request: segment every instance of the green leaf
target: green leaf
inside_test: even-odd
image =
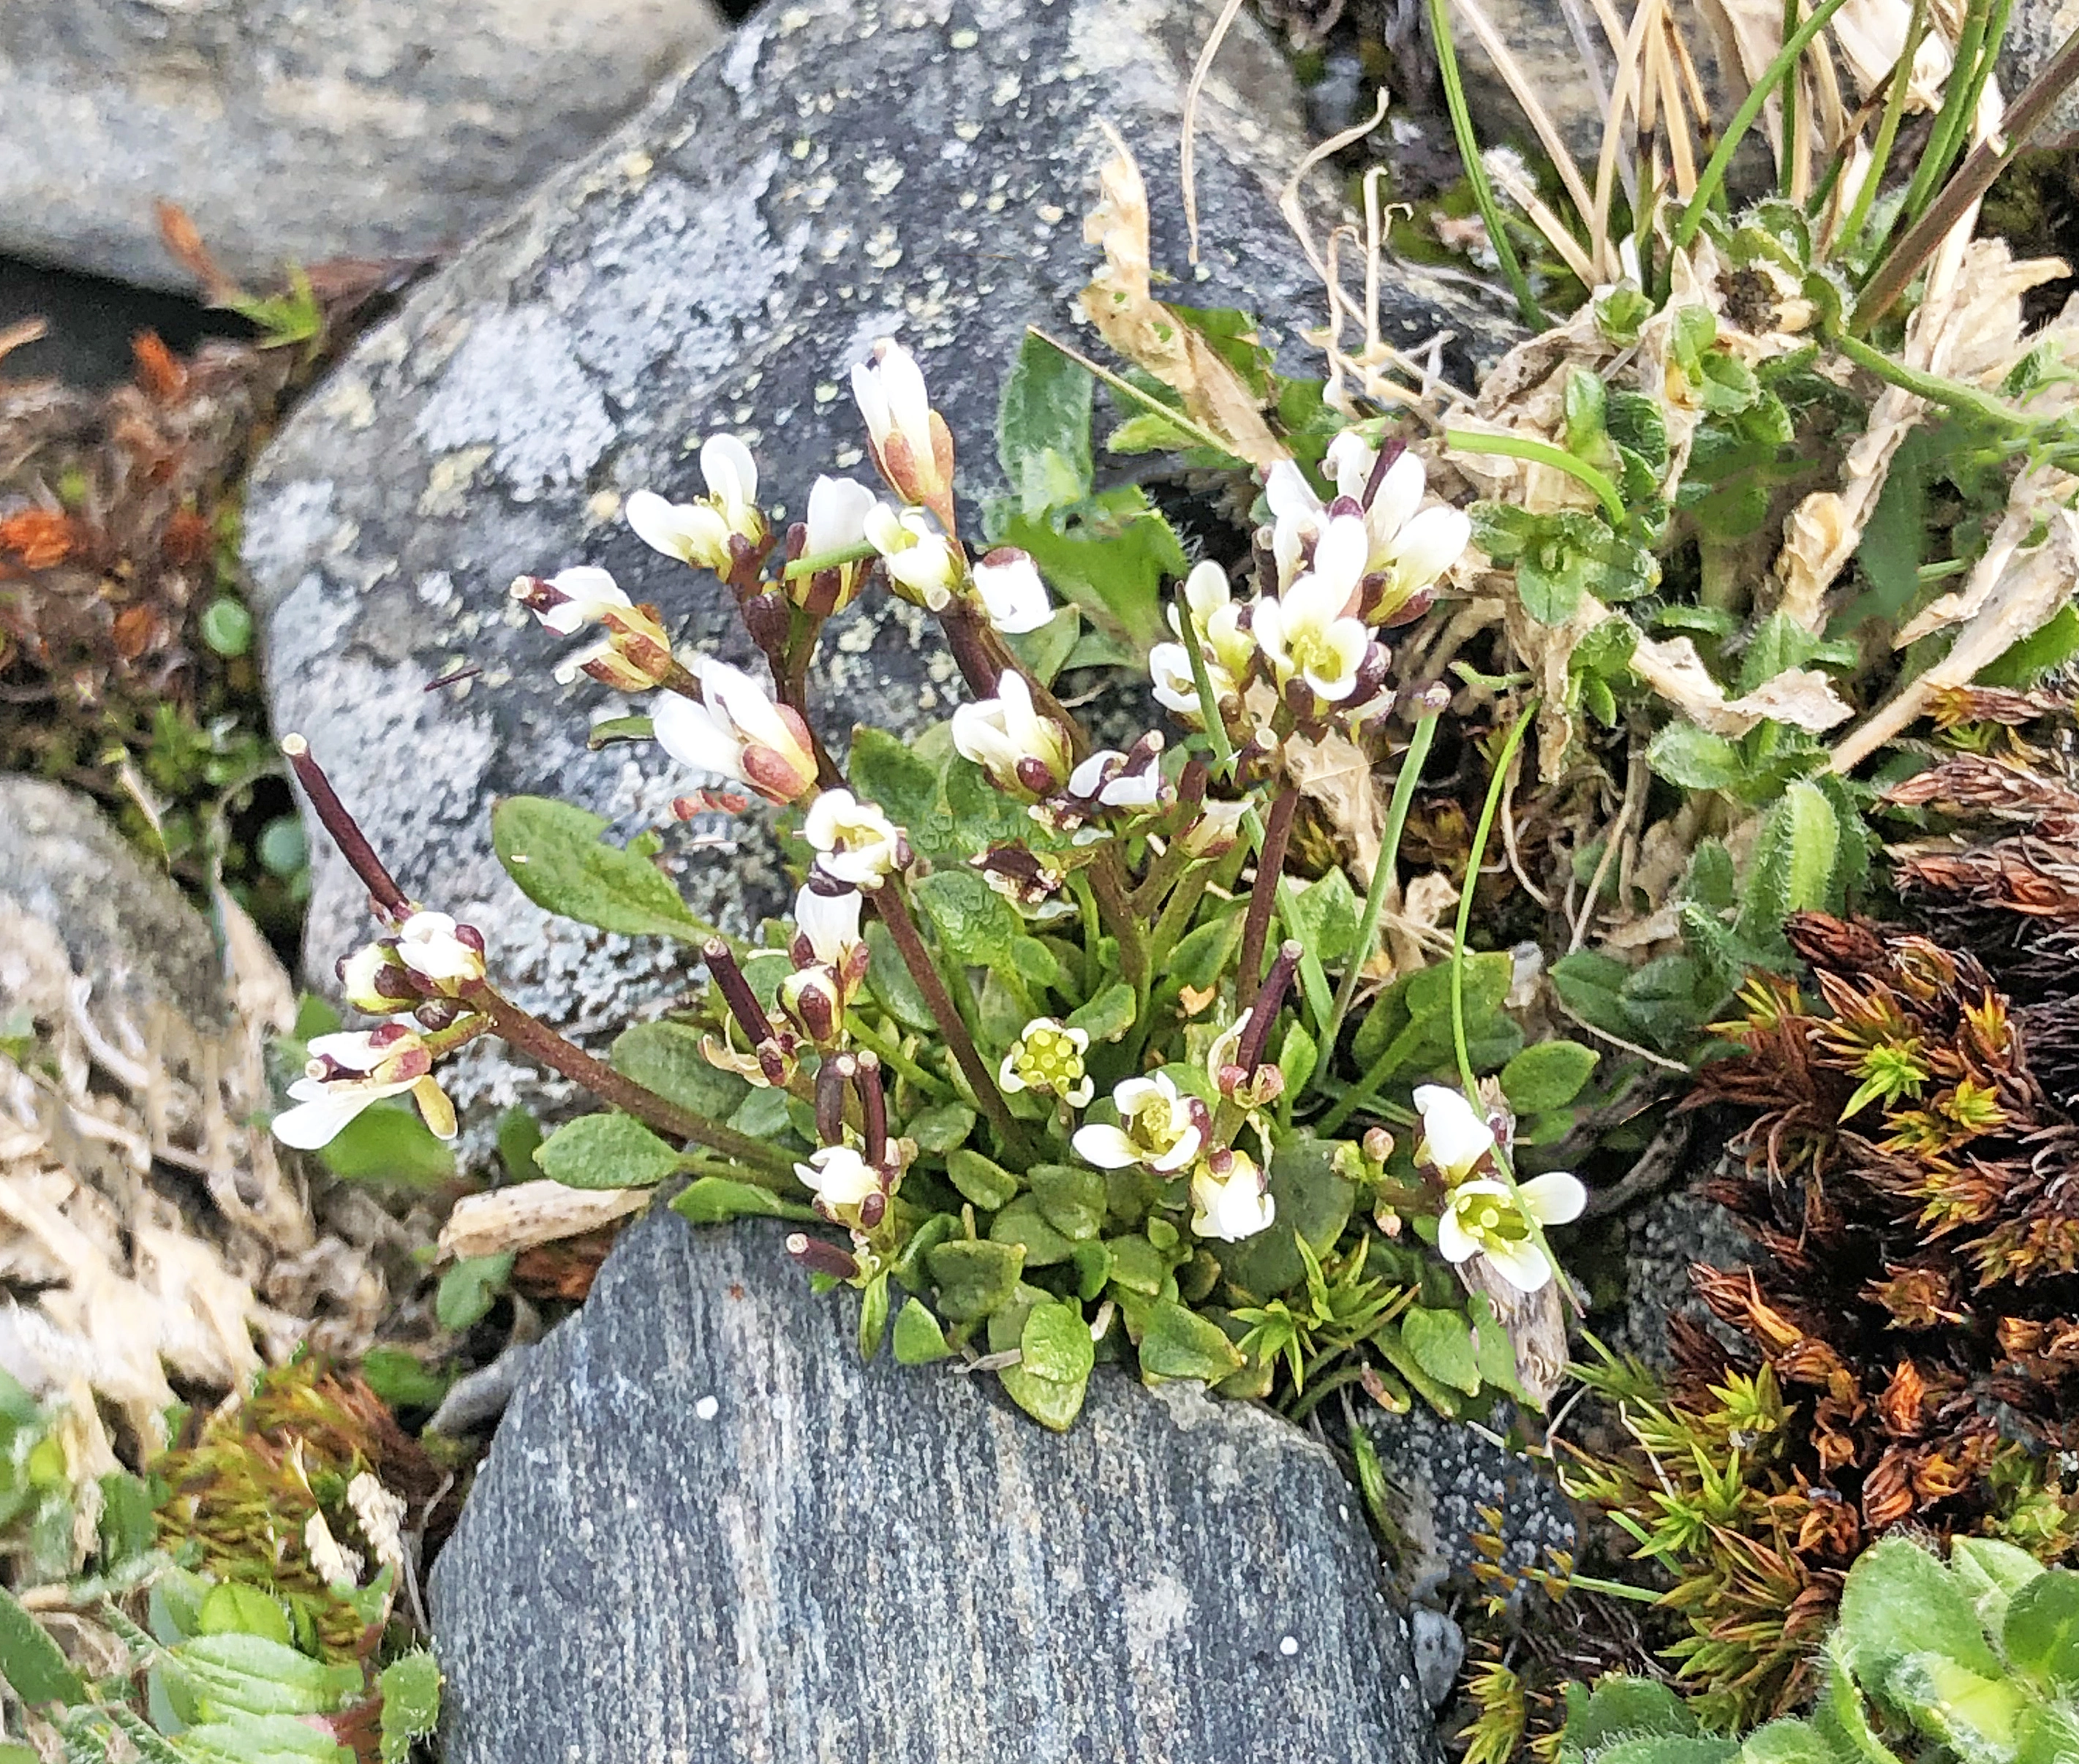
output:
[[[2016,1727],[2014,1764],[2072,1764],[2079,1758],[2079,1716],[2067,1707],[2042,1705],[2025,1711]]]
[[[936,929],[942,947],[952,960],[962,965],[989,967],[1010,963],[1013,942],[1021,935],[1022,925],[1015,909],[973,869],[960,868],[939,870],[917,880],[913,886],[915,897]]]
[[[885,1268],[873,1276],[864,1288],[857,1335],[859,1352],[861,1360],[870,1362],[876,1354],[887,1328],[890,1304],[889,1276]]]
[[[2079,610],[2067,605],[2033,634],[2019,640],[1977,676],[1979,684],[2023,689],[2035,686],[2043,676],[2061,668],[2079,653]]]
[[[508,1108],[500,1117],[496,1130],[497,1150],[507,1180],[516,1183],[534,1179],[536,1171],[532,1157],[544,1138],[539,1122],[528,1110],[517,1104]]]
[[[2020,1686],[2002,1675],[1989,1675],[1972,1671],[1940,1652],[1910,1653],[1894,1666],[1884,1681],[1886,1699],[1905,1711],[1920,1730],[1945,1745],[1966,1764],[2010,1764],[2014,1752],[2018,1721],[2030,1699]]]
[[[2053,1693],[2069,1696],[2079,1692],[2079,1572],[2053,1569],[2040,1573],[2010,1596],[2001,1632],[2002,1646],[2010,1662]]]
[[[1077,1296],[1086,1301],[1098,1298],[1111,1276],[1115,1260],[1110,1250],[1102,1242],[1077,1242],[1072,1259],[1077,1272]]]
[[[437,1318],[443,1328],[455,1330],[466,1330],[487,1314],[510,1276],[515,1257],[511,1251],[496,1255],[460,1259],[442,1276],[436,1301]]]
[[[1243,914],[1232,911],[1195,928],[1176,944],[1161,976],[1165,983],[1203,991],[1219,977],[1230,959],[1243,931]]]
[[[617,743],[654,740],[654,719],[646,715],[632,715],[606,719],[591,725],[586,735],[588,751],[597,752]]]
[[[1679,721],[1668,723],[1650,741],[1646,756],[1649,766],[1660,777],[1684,790],[1731,790],[1746,781],[1750,767],[1737,744],[1689,723]]]
[[[938,1245],[925,1259],[936,1288],[939,1310],[949,1321],[960,1324],[981,1319],[1004,1303],[1018,1287],[1025,1253],[1020,1246],[1000,1242],[957,1240]]]
[[[1314,1037],[1303,1024],[1296,1020],[1288,1026],[1277,1052],[1275,1062],[1284,1077],[1287,1095],[1303,1095],[1318,1062],[1319,1048]]]
[[[402,1348],[379,1347],[368,1351],[359,1367],[360,1374],[379,1397],[393,1409],[436,1408],[440,1403],[454,1380],[427,1369],[414,1355]]]
[[[1101,630],[1125,640],[1140,652],[1169,635],[1163,613],[1163,585],[1187,573],[1190,564],[1173,530],[1138,486],[1129,485],[1098,493],[1076,508],[1034,520],[1017,511],[991,525],[992,541],[1018,547],[1032,555],[1048,585],[1078,608]]]
[[[1436,1381],[1472,1396],[1478,1393],[1481,1381],[1471,1330],[1463,1314],[1455,1310],[1432,1309],[1412,1305],[1402,1316],[1400,1328],[1403,1344],[1424,1372]]]
[[[939,1026],[924,995],[910,972],[885,924],[876,919],[865,925],[865,938],[869,951],[869,983],[874,998],[900,1023],[910,1029],[935,1033]]]
[[[430,1736],[437,1728],[441,1677],[433,1655],[422,1649],[402,1655],[383,1668],[378,1682],[382,1705],[380,1754],[383,1764],[408,1764],[411,1741]]]
[[[940,803],[940,773],[899,739],[879,728],[864,725],[855,727],[846,766],[852,789],[860,799],[874,803],[906,832],[914,848],[931,857],[947,852],[952,819]]]
[[[1349,957],[1358,929],[1362,911],[1360,901],[1340,865],[1297,891],[1293,903],[1295,924],[1286,925],[1288,933],[1300,939],[1311,954],[1325,964],[1338,964]]]
[[[1504,1096],[1518,1114],[1530,1114],[1565,1107],[1574,1100],[1587,1082],[1600,1056],[1594,1050],[1571,1041],[1551,1040],[1528,1047],[1506,1063],[1499,1078]]]
[[[1566,1746],[1594,1755],[1621,1737],[1680,1737],[1695,1735],[1696,1723],[1684,1702],[1667,1686],[1655,1681],[1634,1678],[1612,1678],[1598,1683],[1579,1710],[1570,1713],[1563,1736]]]
[[[429,1130],[415,1108],[403,1101],[383,1100],[362,1110],[318,1154],[329,1172],[344,1179],[394,1184],[409,1188],[433,1188],[454,1177],[456,1167],[453,1150]]]
[[[182,1757],[199,1761],[199,1764],[354,1764],[355,1754],[349,1748],[336,1744],[324,1733],[290,1715],[257,1715],[228,1710],[220,1718],[190,1724],[179,1735]]]
[[[648,857],[600,841],[608,821],[575,806],[541,797],[517,796],[500,799],[492,813],[494,847],[499,859],[522,893],[549,911],[615,933],[693,938],[704,929],[691,916],[675,887]]]
[[[963,1104],[950,1104],[919,1111],[904,1124],[903,1132],[915,1142],[920,1150],[930,1154],[947,1154],[964,1146],[973,1131],[977,1119],[976,1112]]]
[[[234,1582],[221,1582],[211,1587],[204,1598],[197,1616],[199,1634],[247,1634],[264,1636],[287,1646],[292,1640],[287,1613],[279,1601],[256,1587]]]
[[[1624,962],[1596,951],[1574,951],[1552,964],[1548,971],[1557,994],[1567,1008],[1593,1028],[1628,1037],[1632,1031],[1619,992],[1633,972]]]
[[[23,1702],[31,1706],[48,1703],[77,1703],[86,1700],[86,1686],[40,1624],[6,1589],[0,1589],[0,1675]]]
[[[1094,1346],[1088,1326],[1075,1303],[1036,1303],[1027,1314],[1020,1337],[1023,1368],[1032,1375],[1063,1384],[1076,1384],[1086,1377],[1094,1364]]]
[[[99,1479],[103,1505],[97,1527],[104,1573],[150,1552],[156,1544],[155,1497],[152,1484],[127,1472],[118,1470],[104,1473]]]
[[[1094,1042],[1106,1043],[1117,1041],[1132,1025],[1135,1020],[1135,991],[1131,986],[1121,981],[1111,985],[1069,1016],[1066,1026],[1086,1032]]]
[[[1019,1179],[977,1151],[963,1146],[948,1153],[947,1161],[948,1178],[964,1197],[984,1211],[993,1212],[1007,1205],[1019,1192]]]
[[[1079,1243],[1096,1238],[1106,1213],[1106,1190],[1102,1171],[1085,1167],[1052,1164],[1034,1165],[1028,1175],[1033,1198],[1048,1223],[1070,1241]]]
[[[1739,1753],[1740,1764],[1844,1764],[1810,1724],[1792,1718],[1772,1721],[1759,1728],[1748,1737]]]
[[[1950,1572],[1971,1601],[1987,1634],[2000,1634],[2011,1597],[2045,1571],[2042,1564],[2023,1549],[2000,1540],[1960,1536],[1951,1540]]]
[[[1272,1226],[1236,1244],[1218,1246],[1219,1259],[1227,1278],[1247,1293],[1265,1298],[1299,1284],[1307,1272],[1295,1238],[1301,1234],[1317,1255],[1331,1251],[1348,1221],[1355,1199],[1355,1185],[1334,1167],[1334,1144],[1297,1133],[1278,1146],[1269,1169],[1269,1192],[1276,1204]]]
[[[1839,848],[1839,823],[1833,804],[1817,786],[1801,781],[1790,784],[1763,819],[1738,929],[1749,940],[1776,931],[1791,912],[1826,907]]]
[[[935,1317],[918,1299],[909,1298],[895,1317],[892,1343],[893,1357],[899,1364],[910,1366],[930,1364],[947,1357],[952,1351]]]
[[[1086,368],[1028,333],[1007,383],[998,415],[998,445],[999,463],[1026,519],[1037,519],[1050,510],[1077,503],[1088,496],[1092,481],[1091,429],[1094,380]]]
[[[702,1033],[689,1024],[665,1020],[638,1024],[624,1031],[613,1043],[609,1061],[615,1070],[674,1104],[715,1121],[726,1121],[740,1104],[751,1086],[740,1075],[718,1069],[701,1053]]]
[[[1060,608],[1046,624],[1032,631],[1009,635],[1006,640],[1027,671],[1043,685],[1050,685],[1074,652],[1083,633],[1083,617],[1073,605]]]
[[[1859,1557],[1843,1586],[1835,1637],[1856,1680],[1866,1686],[1881,1686],[1897,1663],[1909,1654],[1930,1653],[1946,1655],[1971,1672],[1993,1677],[2000,1670],[1964,1591],[1929,1551],[1905,1539],[1880,1540]]]
[[[777,1217],[804,1222],[817,1221],[820,1217],[810,1206],[788,1200],[762,1186],[717,1175],[701,1175],[690,1183],[670,1202],[671,1209],[695,1226],[717,1225],[742,1217]]]
[[[1150,1309],[1137,1351],[1144,1381],[1152,1385],[1167,1380],[1197,1379],[1212,1385],[1240,1370],[1245,1363],[1244,1356],[1218,1325],[1174,1301],[1158,1298]]]
[[[1110,1280],[1124,1292],[1149,1297],[1159,1295],[1169,1273],[1169,1263],[1144,1235],[1130,1235],[1105,1239],[1103,1247],[1110,1252],[1111,1261]]]
[[[1072,1259],[1074,1243],[1047,1220],[1034,1194],[1021,1195],[997,1213],[988,1232],[991,1242],[1022,1247],[1023,1267],[1035,1268],[1054,1266]]]
[[[600,1189],[652,1186],[677,1171],[682,1161],[680,1154],[633,1117],[618,1113],[601,1113],[581,1117],[556,1129],[535,1153],[535,1162],[549,1178],[575,1188]]]
[[[1144,411],[1123,420],[1109,434],[1105,445],[1108,451],[1119,454],[1174,453],[1188,451],[1202,446],[1198,438],[1169,419],[1155,412]]]
[[[279,1641],[251,1634],[221,1633],[199,1635],[169,1651],[165,1665],[169,1691],[178,1690],[205,1720],[236,1712],[255,1716],[329,1714],[362,1693],[365,1680],[359,1664],[333,1666],[312,1659]]]

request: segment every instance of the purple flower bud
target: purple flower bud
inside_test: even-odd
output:
[[[784,1246],[790,1256],[809,1272],[826,1274],[840,1280],[850,1280],[859,1273],[859,1263],[853,1255],[830,1242],[798,1232],[789,1234]]]

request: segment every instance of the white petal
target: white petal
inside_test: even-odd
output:
[[[1369,631],[1355,618],[1334,620],[1322,635],[1335,663],[1335,671],[1329,674],[1311,667],[1305,674],[1308,683],[1320,697],[1336,702],[1349,696],[1356,686],[1356,676],[1371,642]]]
[[[701,452],[701,467],[709,489],[722,504],[725,514],[734,522],[756,507],[757,471],[755,459],[744,443],[733,434],[719,434],[708,438]]]
[[[1520,1184],[1518,1192],[1524,1208],[1542,1225],[1567,1225],[1580,1217],[1586,1205],[1587,1192],[1583,1184],[1571,1174],[1554,1171],[1541,1175]]]
[[[1412,590],[1428,586],[1464,552],[1471,536],[1470,518],[1462,509],[1441,505],[1422,511],[1409,522],[1395,547],[1395,568],[1399,585]]]
[[[1071,1142],[1077,1154],[1094,1166],[1108,1169],[1127,1167],[1140,1162],[1139,1152],[1121,1128],[1107,1125],[1090,1125],[1077,1129]]]
[[[389,1050],[374,1046],[370,1031],[345,1031],[316,1036],[307,1045],[312,1059],[326,1058],[345,1068],[357,1072],[368,1072],[380,1062]]]
[[[956,706],[952,719],[953,743],[958,753],[985,769],[1008,775],[1014,769],[1020,753],[1006,735],[1001,723],[1001,706],[996,700],[964,704]]]
[[[1535,1245],[1527,1241],[1512,1244],[1490,1244],[1483,1248],[1486,1259],[1518,1289],[1527,1293],[1538,1291],[1552,1279],[1552,1265]]]
[[[1366,514],[1366,527],[1378,545],[1391,545],[1420,505],[1426,486],[1426,475],[1420,458],[1411,451],[1404,451],[1389,469]]]
[[[808,941],[818,961],[835,967],[843,961],[847,949],[860,941],[861,895],[855,890],[830,896],[805,886],[797,892],[794,916],[797,926]]]
[[[890,431],[891,421],[887,398],[878,372],[872,363],[855,365],[851,371],[851,382],[855,399],[876,446],[883,443]]]
[[[1014,1094],[1024,1091],[1027,1086],[1014,1068],[1019,1049],[1014,1047],[1004,1056],[1000,1066],[998,1078],[1000,1088],[1006,1092]]]
[[[357,1116],[380,1097],[382,1087],[345,1088],[333,1086],[327,1094],[316,1100],[305,1101],[274,1117],[270,1127],[274,1136],[282,1143],[298,1150],[314,1150],[327,1144]]]
[[[1448,1206],[1437,1220],[1437,1250],[1446,1261],[1454,1264],[1468,1259],[1479,1247],[1463,1228],[1453,1209]]]
[[[1202,637],[1205,636],[1209,621],[1231,602],[1231,587],[1225,571],[1217,562],[1205,559],[1192,568],[1185,583],[1185,598]]]
[[[1491,1132],[1461,1092],[1445,1087],[1429,1085],[1416,1088],[1414,1103],[1421,1117],[1423,1149],[1429,1161],[1449,1177],[1458,1178],[1490,1151],[1495,1145]]]
[[[712,511],[673,504],[658,493],[645,489],[634,492],[627,501],[624,513],[630,526],[651,549],[686,562],[692,556],[696,516],[705,514],[708,522],[698,523],[698,537],[705,541],[723,526]]]
[[[1377,453],[1356,430],[1345,430],[1329,443],[1324,459],[1324,469],[1335,482],[1338,495],[1361,500],[1376,461]]]
[[[793,732],[764,688],[748,673],[711,657],[702,658],[698,667],[701,686],[711,705],[716,705],[739,735],[746,740],[791,756],[798,746]]]
[[[1048,623],[1055,614],[1043,580],[1031,558],[1023,558],[1006,565],[976,564],[972,577],[993,626],[1002,634],[1018,635],[1035,631]]]
[[[1149,1076],[1131,1078],[1119,1081],[1113,1091],[1113,1101],[1123,1116],[1130,1117],[1139,1113],[1152,1101],[1159,1100],[1173,1102],[1176,1098],[1173,1085],[1165,1075],[1158,1074]]]
[[[1265,479],[1265,495],[1274,521],[1282,523],[1300,522],[1318,514],[1322,505],[1297,463],[1290,459],[1280,459],[1273,464]]]
[[[1187,1127],[1169,1151],[1153,1161],[1152,1167],[1159,1173],[1169,1174],[1189,1166],[1197,1158],[1204,1136],[1196,1125]]]
[[[893,425],[909,442],[921,464],[928,466],[932,458],[928,392],[920,367],[907,350],[891,338],[876,344],[881,386]]]
[[[818,477],[809,496],[805,519],[807,552],[813,555],[854,548],[866,540],[866,525],[870,512],[878,505],[872,491],[855,480],[825,476]]]
[[[653,706],[653,730],[656,740],[674,760],[692,770],[715,774],[742,784],[749,781],[742,765],[742,744],[731,731],[720,723],[706,706],[674,693],[661,695]]]
[[[1067,787],[1071,794],[1086,798],[1094,795],[1099,789],[1103,770],[1108,763],[1123,760],[1125,756],[1117,750],[1101,749],[1092,752],[1070,773]]]
[[[1362,517],[1343,515],[1330,521],[1315,548],[1311,579],[1320,585],[1316,591],[1333,603],[1326,616],[1333,617],[1340,613],[1366,572],[1370,546],[1370,536]],[[1296,595],[1300,585],[1295,584],[1287,596]]]

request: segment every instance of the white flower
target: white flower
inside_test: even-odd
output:
[[[1506,1184],[1487,1177],[1461,1182],[1451,1189],[1437,1226],[1437,1249],[1454,1264],[1479,1254],[1520,1291],[1537,1293],[1553,1277],[1552,1264],[1536,1240],[1531,1223],[1558,1226],[1578,1217],[1585,1206],[1586,1191],[1570,1174],[1554,1171],[1521,1184],[1512,1195]]]
[[[751,677],[726,663],[704,656],[696,666],[704,698],[699,702],[674,693],[661,698],[653,709],[654,735],[671,756],[683,765],[742,783],[773,802],[790,802],[814,786],[818,772],[810,733],[797,711],[776,702]]]
[[[814,1151],[809,1163],[796,1163],[795,1173],[803,1184],[814,1192],[825,1211],[834,1213],[839,1209],[857,1207],[868,1198],[881,1192],[881,1174],[858,1151],[846,1146],[830,1146]]]
[[[859,888],[875,888],[903,861],[903,834],[877,805],[857,800],[848,790],[836,789],[822,791],[810,807],[805,822],[805,836],[817,852],[816,868],[830,878]]]
[[[396,956],[412,974],[439,992],[451,992],[459,983],[483,979],[486,971],[481,936],[471,928],[460,928],[450,915],[422,910],[408,916],[399,928]],[[458,934],[466,928],[468,937]]]
[[[1158,742],[1138,760],[1119,750],[1101,749],[1093,752],[1071,772],[1066,786],[1069,795],[1113,808],[1148,809],[1159,805],[1163,785],[1159,761],[1161,746]]]
[[[756,502],[757,470],[748,449],[734,436],[717,434],[703,445],[700,464],[710,494],[701,501],[676,505],[650,489],[638,490],[628,498],[625,513],[630,526],[646,543],[661,553],[726,575],[731,566],[730,538],[739,534],[755,544],[765,535],[765,522]]]
[[[1426,1085],[1416,1087],[1412,1099],[1421,1121],[1421,1133],[1415,1149],[1416,1160],[1437,1171],[1448,1185],[1458,1184],[1495,1149],[1495,1137],[1487,1121],[1458,1090],[1442,1086]]]
[[[546,580],[525,576],[515,579],[510,589],[512,597],[528,605],[543,627],[558,635],[570,636],[587,624],[598,622],[610,612],[630,609],[633,603],[606,569],[592,566],[575,566]]]
[[[1332,520],[1316,547],[1315,568],[1296,579],[1278,599],[1260,599],[1254,606],[1252,629],[1259,648],[1270,664],[1281,693],[1290,679],[1300,677],[1319,699],[1340,702],[1356,691],[1357,673],[1372,642],[1368,628],[1344,612],[1358,577],[1345,576],[1346,556],[1353,546],[1361,567],[1364,540],[1362,523],[1353,516]]]
[[[797,892],[793,916],[797,928],[807,942],[815,961],[838,971],[844,968],[860,941],[861,895],[854,888],[836,895],[823,895],[805,886]]]
[[[1196,819],[1178,836],[1184,849],[1192,857],[1202,859],[1218,858],[1232,850],[1240,837],[1242,823],[1251,807],[1246,800],[1228,801],[1217,799],[1203,802]]]
[[[855,549],[866,542],[866,522],[878,501],[868,488],[853,480],[825,476],[817,478],[809,493],[805,520],[805,553],[812,556]]]
[[[987,553],[973,568],[971,577],[991,626],[1002,635],[1019,635],[1038,630],[1051,620],[1055,612],[1036,565],[1028,554],[1012,547],[1001,547]]]
[[[1048,795],[1060,788],[1073,769],[1073,754],[1067,731],[1052,719],[1036,712],[1027,681],[1016,670],[1007,670],[1000,677],[997,698],[958,706],[952,717],[952,740],[957,752],[985,769],[1000,789],[1031,798]]]
[[[313,1150],[327,1144],[366,1108],[388,1097],[410,1093],[437,1138],[454,1138],[458,1129],[453,1105],[431,1075],[432,1054],[419,1034],[394,1023],[370,1032],[347,1032],[318,1037],[311,1042],[305,1076],[291,1085],[288,1094],[297,1104],[274,1118],[271,1129],[279,1141],[296,1149]]]
[[[1051,1018],[1042,1017],[1031,1020],[1001,1063],[998,1081],[1005,1092],[1013,1093],[1028,1089],[1039,1094],[1058,1096],[1073,1107],[1081,1108],[1091,1100],[1094,1083],[1086,1074],[1084,1057],[1090,1039],[1086,1031],[1064,1025]]]
[[[1290,584],[1303,568],[1307,548],[1318,537],[1326,517],[1321,504],[1297,463],[1288,459],[1275,462],[1265,478],[1265,494],[1273,517],[1272,548],[1281,591]]]
[[[891,580],[907,597],[936,613],[948,605],[966,568],[964,555],[942,532],[932,514],[922,509],[897,509],[886,503],[877,503],[864,515],[864,538],[881,555]]]
[[[374,1015],[389,1016],[416,999],[416,989],[400,969],[391,952],[379,944],[371,943],[340,959],[336,968],[344,999],[358,1009]]]
[[[1362,518],[1366,539],[1363,563],[1357,576],[1384,576],[1386,583],[1367,592],[1366,613],[1374,623],[1430,585],[1460,556],[1470,538],[1470,521],[1463,511],[1445,504],[1424,509],[1427,474],[1418,455],[1403,450],[1381,476],[1368,502],[1363,501],[1375,471],[1378,455],[1354,430],[1346,430],[1330,443],[1325,463],[1336,480],[1339,494],[1363,503]]]
[[[892,489],[907,502],[930,505],[946,521],[952,519],[947,473],[950,467],[951,445],[943,421],[932,409],[923,376],[914,357],[899,342],[884,337],[875,343],[872,362],[853,367],[851,377],[854,396],[868,430],[870,445],[876,465]]]
[[[1194,724],[1203,714],[1188,651],[1182,643],[1165,643],[1152,646],[1148,660],[1154,696],[1160,703]],[[1216,704],[1237,693],[1236,681],[1218,663],[1206,658],[1209,681]]]
[[[1255,1161],[1240,1151],[1229,1151],[1202,1163],[1191,1175],[1190,1196],[1194,1210],[1190,1226],[1196,1235],[1231,1242],[1242,1241],[1270,1227],[1275,1219],[1275,1200],[1269,1193],[1263,1173]],[[1215,1163],[1225,1167],[1216,1171]]]
[[[1208,560],[1197,564],[1186,579],[1183,595],[1194,627],[1208,660],[1236,677],[1245,672],[1254,652],[1254,640],[1241,623],[1243,605],[1233,600],[1226,572],[1219,564]],[[1178,610],[1173,603],[1167,610],[1171,629],[1181,638],[1183,635]]]
[[[1115,1169],[1140,1164],[1161,1174],[1171,1174],[1192,1163],[1203,1144],[1206,1123],[1204,1106],[1181,1096],[1171,1078],[1158,1071],[1152,1075],[1124,1079],[1115,1087],[1111,1097],[1122,1117],[1120,1125],[1092,1124],[1079,1129],[1073,1138],[1073,1147],[1085,1160],[1101,1168]]]

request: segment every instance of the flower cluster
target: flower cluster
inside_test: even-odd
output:
[[[1507,1179],[1496,1154],[1500,1148],[1494,1128],[1459,1091],[1430,1085],[1416,1087],[1414,1096],[1423,1127],[1415,1157],[1443,1185],[1445,1201],[1437,1221],[1438,1251],[1455,1265],[1480,1256],[1521,1293],[1537,1293],[1551,1281],[1554,1270],[1542,1240],[1541,1226],[1568,1223],[1579,1217],[1586,1204],[1586,1190],[1572,1175],[1555,1171],[1517,1184]]]
[[[1274,522],[1258,542],[1270,564],[1261,591],[1245,603],[1234,599],[1228,575],[1216,563],[1200,564],[1186,580],[1184,600],[1192,629],[1187,635],[1177,608],[1170,614],[1179,641],[1157,646],[1148,661],[1157,698],[1187,721],[1199,721],[1204,714],[1190,639],[1229,733],[1240,746],[1259,725],[1314,731],[1335,721],[1349,727],[1391,709],[1387,681],[1391,656],[1376,633],[1417,618],[1429,608],[1437,580],[1465,551],[1471,534],[1468,517],[1448,504],[1423,506],[1427,485],[1421,459],[1395,444],[1375,450],[1352,430],[1332,442],[1325,462],[1336,490],[1324,505],[1296,463],[1281,460],[1268,471],[1265,493]],[[1250,703],[1250,688],[1261,685],[1266,702]]]

